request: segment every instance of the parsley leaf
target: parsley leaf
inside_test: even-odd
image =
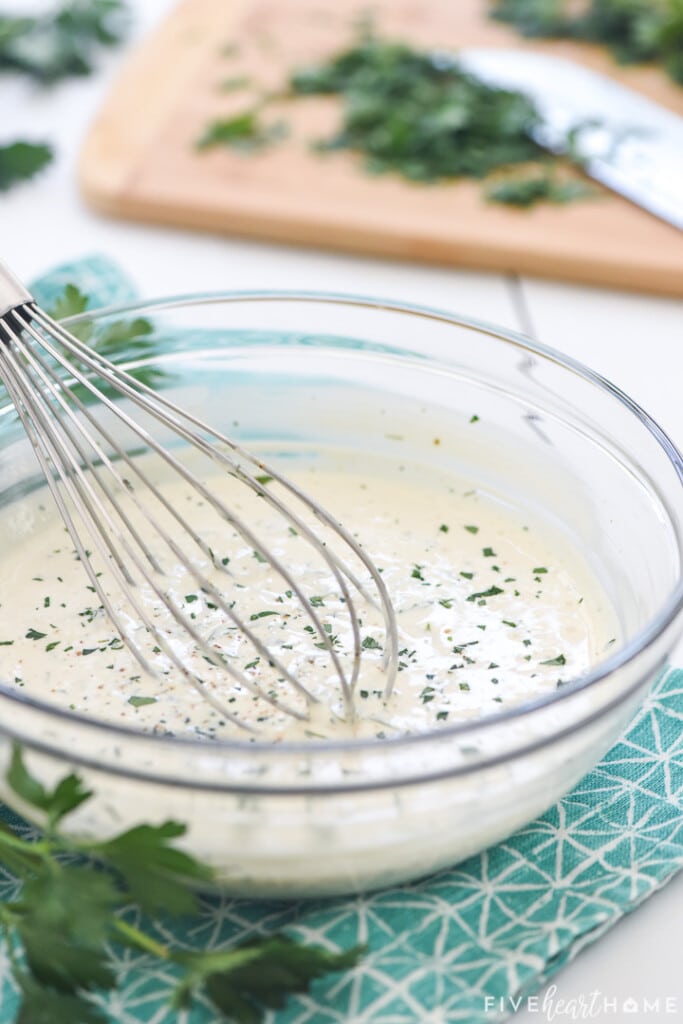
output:
[[[111,916],[120,899],[113,877],[106,873],[82,866],[66,866],[54,871],[51,865],[45,865],[36,877],[26,882],[22,895],[23,905],[29,908],[17,926],[24,949],[27,964],[32,974],[40,983],[65,992],[75,992],[79,989],[112,988],[116,980],[109,963],[104,943],[109,936]],[[74,913],[75,907],[86,908],[87,913]]]
[[[367,635],[363,640],[361,645],[363,649],[382,649],[381,645],[374,637]]]
[[[566,658],[563,654],[559,654],[559,655],[551,659],[546,660],[540,662],[541,665],[554,666],[564,666],[566,663]]]
[[[50,823],[55,824],[87,800],[93,795],[84,788],[80,779],[74,774],[67,775],[51,790],[47,789],[35,778],[27,770],[19,747],[15,744],[7,774],[7,781],[12,790],[22,799],[32,806],[45,812]]]
[[[85,311],[89,304],[89,297],[84,293],[73,283],[67,283],[62,294],[54,303],[50,311],[50,315],[56,319],[63,319],[67,317],[77,315]]]
[[[0,192],[7,191],[17,183],[31,178],[51,162],[53,158],[53,151],[49,145],[21,141],[17,141],[7,145],[0,146]]]
[[[522,208],[529,208],[541,201],[547,201],[560,206],[576,199],[597,195],[596,189],[578,179],[559,180],[553,175],[547,172],[542,174],[534,173],[523,175],[509,175],[495,182],[486,189],[486,198],[492,201]]]
[[[218,146],[227,146],[247,152],[251,152],[261,149],[267,145],[282,138],[286,133],[286,126],[281,121],[270,124],[262,124],[259,108],[252,108],[228,118],[214,120],[208,124],[196,144],[197,150],[204,150]]]
[[[283,1008],[287,994],[307,991],[311,982],[324,974],[353,966],[359,959],[363,948],[356,947],[344,953],[336,954],[323,949],[303,947],[287,936],[280,935],[267,939],[246,943],[235,949],[204,954],[201,960],[191,959],[191,970],[188,978],[177,987],[174,1004],[178,1007],[187,1006],[191,992],[197,983],[203,983],[210,998],[221,1011],[239,1024],[257,1024],[261,1019],[259,1004],[271,1009]]]
[[[102,857],[121,874],[132,899],[149,913],[164,911],[180,914],[189,913],[197,908],[196,894],[186,886],[188,882],[209,882],[212,873],[188,854],[173,847],[170,842],[185,835],[185,825],[170,821],[158,826],[141,825],[93,848],[95,854]]]
[[[157,698],[153,697],[139,696],[132,695],[128,700],[129,704],[136,708],[153,704],[157,702]]]
[[[495,586],[488,587],[488,589],[470,594],[466,600],[469,602],[473,602],[476,600],[496,596],[505,592],[504,590]]]
[[[97,1006],[77,996],[41,986],[27,973],[18,970],[13,973],[22,995],[22,1003],[15,1024],[107,1024],[108,1018]]]
[[[89,345],[106,358],[115,357],[119,361],[135,360],[136,365],[128,369],[129,374],[141,383],[152,388],[170,379],[170,373],[154,365],[153,359],[158,350],[158,342],[155,337],[153,324],[145,318],[137,317],[130,320],[101,321],[96,323],[88,319],[69,325],[69,330],[81,340]],[[90,305],[90,297],[74,284],[69,282],[48,311],[52,317],[59,320],[85,313]],[[83,385],[74,385],[73,390],[84,404],[91,404],[94,400],[92,393]],[[112,387],[103,381],[99,389],[108,397],[115,397],[116,393]]]

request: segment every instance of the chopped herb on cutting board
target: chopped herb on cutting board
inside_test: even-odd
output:
[[[338,95],[342,101],[341,125],[333,137],[311,141],[313,149],[320,154],[346,149],[363,155],[365,170],[372,174],[394,173],[416,183],[437,183],[461,178],[482,179],[507,168],[524,166],[524,174],[513,179],[494,180],[484,193],[488,200],[526,208],[542,200],[563,204],[596,191],[568,176],[569,161],[547,154],[530,135],[541,119],[532,102],[521,93],[488,86],[460,68],[450,55],[418,51],[405,43],[386,40],[366,30],[354,45],[321,64],[293,71],[286,92],[270,98],[301,100],[314,95]],[[265,98],[258,106],[249,107],[227,119],[210,121],[196,144],[199,149],[222,144],[251,152],[277,140],[282,135],[261,120],[269,99]],[[562,167],[563,178],[557,178],[554,172]]]
[[[511,24],[524,36],[543,38],[567,38],[602,44],[608,47],[620,63],[655,63],[662,67],[674,81],[683,84],[683,4],[678,0],[591,0],[578,4],[568,0],[492,0],[491,17]]]

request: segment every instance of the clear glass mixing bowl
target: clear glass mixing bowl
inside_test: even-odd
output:
[[[296,440],[308,446],[339,445],[390,457],[409,457],[468,476],[478,486],[495,490],[562,532],[586,559],[615,607],[622,638],[601,664],[548,697],[483,718],[404,738],[300,745],[234,741],[212,743],[132,732],[50,705],[0,683],[0,773],[3,779],[13,740],[23,744],[30,769],[48,782],[75,768],[97,794],[72,820],[72,828],[97,837],[143,821],[181,820],[188,825],[187,848],[214,865],[225,888],[240,894],[295,896],[356,891],[410,879],[456,862],[511,833],[550,806],[591,768],[622,731],[673,647],[683,625],[683,463],[679,453],[654,422],[619,390],[583,366],[517,335],[441,312],[345,295],[269,294],[207,294],[142,303],[70,319],[71,326],[90,320],[97,336],[116,320],[145,317],[154,328],[143,344],[119,347],[113,355],[123,366],[147,373],[170,397],[245,444]],[[31,533],[21,505],[40,482],[37,463],[5,399],[0,408],[0,504],[12,503],[15,536]],[[0,797],[25,812],[3,782]],[[0,538],[0,556],[14,541],[11,531]],[[0,579],[0,605],[10,599]],[[467,427],[473,414],[479,417],[476,432]]]

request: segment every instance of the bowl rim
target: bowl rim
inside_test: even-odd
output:
[[[683,569],[676,585],[656,616],[627,643],[619,647],[598,665],[549,693],[512,707],[488,713],[484,716],[414,734],[341,740],[273,741],[253,739],[217,738],[208,743],[206,739],[150,733],[72,712],[0,684],[0,699],[35,708],[53,718],[129,740],[154,744],[157,749],[179,747],[217,754],[235,750],[246,756],[250,752],[280,757],[294,754],[323,755],[330,752],[394,749],[427,742],[436,738],[441,741],[454,740],[478,731],[501,726],[558,705],[593,686],[636,659],[661,637],[683,612]],[[256,302],[307,302],[344,305],[409,315],[467,328],[509,344],[554,363],[576,375],[617,400],[635,417],[657,442],[669,460],[683,488],[683,454],[655,419],[615,384],[578,360],[517,331],[435,307],[361,294],[327,291],[262,289],[190,293],[151,299],[140,298],[90,310],[60,320],[61,325],[70,326],[96,319],[205,305]],[[610,708],[623,702],[642,684],[641,679],[608,704]],[[120,362],[121,368],[141,362],[138,358]],[[472,770],[479,768],[482,762],[473,760]],[[8,401],[0,415],[13,407]],[[555,739],[554,732],[547,737],[547,743]],[[40,747],[29,739],[21,742]],[[72,750],[73,759],[78,761],[78,753]],[[515,748],[506,757],[516,756]],[[0,732],[13,733],[0,727]]]

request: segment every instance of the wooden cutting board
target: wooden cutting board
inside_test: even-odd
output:
[[[184,0],[154,35],[132,57],[90,131],[82,155],[79,182],[90,205],[112,215],[254,237],[424,261],[531,274],[683,296],[683,233],[607,191],[595,199],[520,211],[485,202],[479,184],[463,181],[435,186],[408,183],[391,174],[373,178],[364,172],[361,158],[346,152],[320,155],[311,151],[311,140],[331,135],[341,119],[338,98],[313,97],[272,105],[267,116],[287,122],[289,137],[249,156],[227,148],[198,152],[194,144],[209,121],[245,110],[258,94],[254,88],[225,91],[220,83],[245,75],[262,90],[281,90],[290,70],[336,52],[354,37],[354,12],[368,7],[334,0]],[[537,49],[575,59],[630,86],[683,115],[683,91],[655,69],[618,66],[602,49],[565,42],[528,42],[507,27],[486,18],[487,0],[372,0],[377,32],[426,47],[509,46]]]

